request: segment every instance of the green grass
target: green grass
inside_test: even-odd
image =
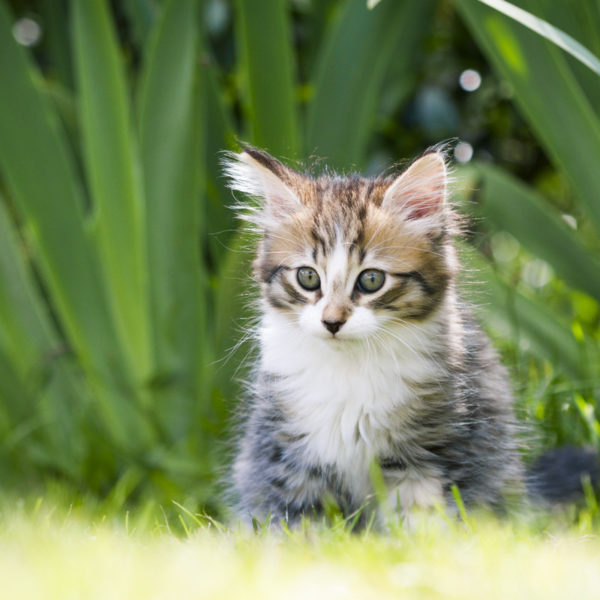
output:
[[[374,533],[350,534],[339,521],[328,527],[309,525],[292,533],[248,532],[237,528],[229,529],[175,507],[175,511],[151,505],[128,512],[106,513],[101,506],[72,506],[67,511],[62,504],[41,500],[4,503],[0,518],[0,595],[5,598],[261,598],[331,598],[528,598],[597,598],[600,587],[598,560],[600,549],[599,527],[593,521],[593,511],[584,511],[576,518],[571,514],[512,517],[502,521],[486,516],[471,516],[468,528],[461,522],[443,520],[438,514],[424,516],[412,530],[393,526],[388,534]]]

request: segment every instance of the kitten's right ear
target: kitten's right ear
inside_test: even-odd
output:
[[[288,217],[302,208],[302,204],[296,193],[290,187],[294,177],[299,177],[298,173],[287,167],[267,153],[250,146],[244,146],[244,151],[238,154],[230,153],[224,162],[224,171],[229,180],[229,187],[233,190],[239,191],[247,195],[256,197],[262,200],[262,205],[260,209],[244,206],[238,207],[246,210],[245,219],[267,225],[270,220],[279,221]]]

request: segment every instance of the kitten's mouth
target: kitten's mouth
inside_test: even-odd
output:
[[[323,338],[333,344],[337,345],[341,345],[354,343],[359,341],[359,338],[352,337],[340,336],[336,334],[330,334]]]

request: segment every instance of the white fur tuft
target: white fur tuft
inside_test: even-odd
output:
[[[240,192],[249,197],[258,199],[260,204],[240,203],[233,206],[240,218],[250,222],[262,229],[267,229],[301,209],[302,205],[297,195],[274,173],[253,158],[246,151],[238,154],[228,152],[223,163],[225,175],[228,179],[228,185],[232,190]]]
[[[416,400],[409,382],[439,377],[441,367],[432,359],[441,334],[440,322],[435,317],[418,326],[399,327],[389,336],[382,334],[367,340],[341,340],[323,339],[304,329],[276,310],[265,305],[260,331],[262,370],[282,377],[276,385],[279,397],[285,399],[285,410],[294,433],[305,436],[305,449],[311,460],[320,464],[333,464],[348,477],[356,493],[366,493],[370,488],[368,465],[387,443],[384,433],[389,426],[390,415],[405,409],[409,415]]]

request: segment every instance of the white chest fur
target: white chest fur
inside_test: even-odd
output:
[[[386,451],[386,431],[390,426],[390,414],[394,412],[396,425],[398,412],[410,408],[415,399],[409,383],[431,379],[439,368],[430,357],[438,338],[439,324],[432,322],[417,330],[409,329],[395,335],[403,335],[401,341],[391,338],[387,340],[343,342],[318,338],[308,335],[292,325],[285,317],[275,313],[264,315],[261,330],[262,370],[281,376],[276,385],[288,419],[295,432],[304,435],[307,459],[321,464],[333,464],[359,488],[368,483],[368,466],[373,457]]]

